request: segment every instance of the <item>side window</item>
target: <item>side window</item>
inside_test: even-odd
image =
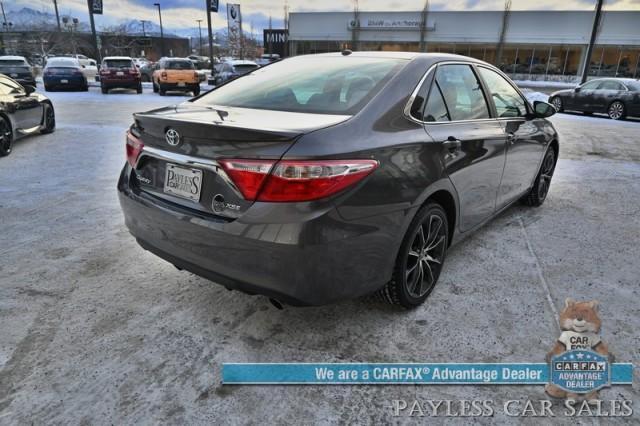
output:
[[[498,117],[521,117],[527,114],[526,102],[507,80],[497,73],[492,70],[482,67],[478,67],[481,76],[485,82],[495,105]]]
[[[429,83],[430,78],[427,78],[422,84],[411,106],[410,115],[417,120],[424,121],[423,113],[425,108],[425,101],[428,94],[429,88]]]
[[[438,67],[435,80],[441,92],[449,112],[449,117],[451,121],[482,119],[490,117],[489,110],[483,92],[482,88],[475,74],[469,65],[464,65],[452,64]]]
[[[581,86],[581,89],[584,90],[597,90],[601,83],[601,81],[590,81],[592,82],[588,82]]]
[[[9,81],[9,80],[1,76],[0,77],[0,95],[7,95],[11,93],[12,89],[12,87],[8,85]]]
[[[22,93],[24,90],[22,86],[18,83],[5,77],[0,77],[0,94],[15,94]]]
[[[612,90],[619,91],[624,90],[624,87],[619,83],[615,81],[611,80],[608,80],[603,82],[599,88],[601,90]]]
[[[443,98],[442,92],[437,82],[435,80],[432,85],[424,112],[424,121],[429,122],[435,122],[450,121],[449,113]]]

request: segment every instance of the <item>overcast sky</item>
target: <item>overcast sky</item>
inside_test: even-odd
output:
[[[96,17],[97,26],[112,25],[123,20],[137,19],[157,22],[157,11],[152,3],[160,1],[163,11],[163,25],[168,28],[182,29],[197,26],[195,19],[206,19],[205,8],[205,0],[103,0],[105,15]],[[256,33],[267,25],[269,15],[273,16],[274,28],[282,25],[284,0],[237,0],[233,3],[240,3],[243,16],[243,28],[248,31],[252,22]],[[596,0],[512,0],[512,10],[590,10],[594,8]],[[431,0],[431,10],[499,10],[503,8],[504,0]],[[344,11],[353,9],[353,0],[312,1],[308,0],[288,0],[290,11]],[[360,0],[360,10],[387,10],[398,11],[422,9],[425,0]],[[5,9],[16,10],[26,7],[53,13],[53,0],[4,0]],[[60,13],[79,17],[84,21],[88,21],[86,0],[57,0]],[[640,10],[640,0],[605,0],[605,8],[609,10]],[[216,29],[226,27],[225,3],[221,1],[221,10],[214,18],[213,24]]]

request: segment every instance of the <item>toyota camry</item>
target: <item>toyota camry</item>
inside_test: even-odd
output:
[[[558,135],[547,119],[556,109],[545,102],[530,103],[503,73],[487,63],[462,56],[435,53],[345,52],[294,57],[256,70],[189,101],[136,115],[126,137],[126,161],[117,186],[127,227],[142,247],[177,266],[230,288],[270,297],[276,303],[318,305],[377,292],[391,303],[407,307],[419,306],[431,294],[442,270],[448,248],[518,200],[529,206],[540,206],[546,198],[558,155]]]

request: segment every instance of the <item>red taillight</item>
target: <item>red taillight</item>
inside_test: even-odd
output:
[[[127,132],[126,139],[126,156],[127,160],[131,167],[135,167],[138,158],[144,146],[143,142],[129,132]]]
[[[322,160],[318,161],[296,160],[284,160],[279,162],[274,166],[275,161],[267,160],[224,160],[220,163],[247,200],[253,200],[269,202],[290,202],[311,201],[327,197],[337,193],[359,181],[368,175],[377,168],[378,164],[376,160]]]
[[[220,162],[226,172],[241,192],[244,198],[248,200],[255,200],[258,193],[264,181],[276,160],[222,160]]]

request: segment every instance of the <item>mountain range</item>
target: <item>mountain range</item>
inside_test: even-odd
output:
[[[54,30],[57,26],[55,14],[25,7],[18,10],[10,10],[6,12],[6,17],[7,21],[13,23],[12,28],[16,30],[41,29],[47,29]],[[160,29],[159,25],[151,21],[144,21],[144,28],[141,20],[133,20],[121,21],[117,26],[124,28],[125,32],[132,35],[143,34],[154,36],[160,36]],[[199,33],[197,27],[175,29],[166,27],[163,28],[165,36],[169,37],[173,36],[182,37],[198,37]],[[80,19],[77,25],[77,31],[86,32],[90,31],[90,24]],[[97,31],[106,31],[113,30],[114,26],[98,26]],[[214,38],[219,39],[225,35],[220,31],[214,33]],[[71,18],[65,15],[60,15],[61,25],[65,26],[62,19],[66,17],[71,21]],[[203,36],[207,30],[203,27]]]

